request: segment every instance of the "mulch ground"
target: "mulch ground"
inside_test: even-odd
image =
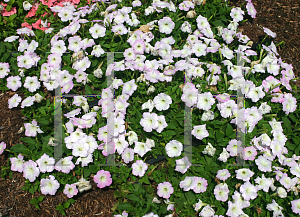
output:
[[[281,58],[286,62],[293,65],[295,76],[298,77],[300,68],[300,37],[297,31],[300,20],[300,0],[252,0],[254,6],[257,11],[257,18],[248,20],[238,28],[255,43],[259,43],[265,35],[262,27],[265,27],[278,34],[273,43],[277,43],[284,40],[285,44],[283,48],[276,48]],[[54,208],[59,204],[67,201],[68,199],[61,191],[54,196],[43,195],[37,191],[34,195],[21,189],[24,185],[25,179],[22,175],[22,173],[12,172],[12,179],[7,175],[5,181],[0,177],[0,214],[14,216],[44,217],[55,216],[63,216]],[[114,189],[103,190],[97,187],[91,177],[90,182],[92,185],[92,189],[75,197],[76,202],[69,207],[66,211],[67,216],[84,216],[88,217],[93,216],[111,217],[112,213],[111,209],[117,202],[113,195]],[[24,120],[20,111],[20,108],[8,109],[8,99],[14,95],[11,91],[4,93],[0,93],[0,141],[4,141],[9,149],[16,144],[21,143],[20,138],[24,136],[24,133],[18,134],[20,127],[24,125]],[[29,201],[39,196],[45,196],[44,200],[39,204],[40,209],[35,208]],[[0,157],[0,166],[7,166],[8,156],[5,151]],[[240,6],[245,0],[233,0],[230,5]],[[299,88],[300,84],[299,79],[295,82]],[[22,95],[22,93],[17,94]]]

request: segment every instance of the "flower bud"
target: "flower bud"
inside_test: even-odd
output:
[[[194,3],[197,5],[202,5],[200,4],[205,5],[206,4],[206,0],[194,0]]]
[[[161,203],[161,201],[159,201],[157,197],[154,197],[152,202],[155,203]]]
[[[101,69],[96,69],[93,73],[95,77],[100,78],[102,78],[103,73]]]
[[[149,95],[149,94],[154,92],[155,91],[155,87],[151,85],[148,89],[147,91],[147,95]]]
[[[280,198],[284,198],[287,197],[287,193],[285,189],[282,187],[278,187],[277,189],[277,193]]]
[[[37,93],[33,96],[35,96],[35,100],[38,104],[39,103],[45,98],[42,96],[38,93]]]
[[[188,18],[193,18],[197,15],[196,14],[195,10],[192,10],[188,12],[186,16]]]
[[[89,110],[89,106],[87,102],[84,102],[83,106],[82,104],[82,108],[86,114]]]
[[[56,146],[56,144],[54,142],[54,138],[52,136],[49,140],[48,145],[51,146]]]
[[[24,127],[21,127],[17,133],[20,134],[24,131]]]
[[[32,6],[28,1],[24,1],[23,3],[23,7],[25,11],[26,11],[30,10]]]

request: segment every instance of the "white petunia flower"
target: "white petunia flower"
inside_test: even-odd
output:
[[[213,96],[210,92],[204,92],[206,93],[198,94],[197,108],[202,109],[206,111],[210,110],[212,106],[215,102],[215,100]]]
[[[172,105],[172,100],[170,96],[164,93],[161,93],[159,94],[155,97],[153,101],[156,109],[159,111],[165,110],[169,109],[170,105],[171,103]]]
[[[172,158],[172,157],[176,157],[180,156],[183,149],[183,147],[182,143],[176,140],[171,140],[165,147],[166,151],[168,156]]]
[[[207,130],[206,129],[206,124],[202,125],[194,126],[193,130],[192,131],[192,135],[194,135],[197,139],[201,140],[209,136],[209,134]]]
[[[151,148],[147,147],[149,146],[145,144],[147,143],[139,142],[136,141],[135,144],[134,152],[137,153],[142,157],[149,151],[151,151]]]

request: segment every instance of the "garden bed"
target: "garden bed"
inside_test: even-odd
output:
[[[254,7],[257,11],[257,18],[253,19],[248,16],[248,21],[240,25],[239,29],[255,43],[260,43],[265,34],[262,27],[267,27],[277,34],[274,43],[285,42],[277,51],[282,59],[288,63],[293,65],[295,76],[298,77],[300,68],[300,37],[297,31],[300,20],[300,5],[291,0],[274,0],[270,1],[264,0],[253,0]],[[56,210],[56,206],[69,200],[63,192],[58,192],[55,196],[47,195],[46,196],[36,191],[33,195],[21,189],[24,185],[26,179],[24,178],[22,173],[12,172],[11,177],[7,175],[5,180],[0,177],[0,212],[3,216],[7,215],[14,216],[62,216],[58,210]],[[66,216],[112,216],[112,208],[116,205],[117,201],[114,196],[114,189],[107,188],[101,189],[98,188],[92,177],[88,180],[92,184],[92,188],[88,191],[73,197],[77,201],[65,210]],[[0,141],[4,141],[7,145],[6,149],[9,149],[16,144],[24,144],[20,139],[25,134],[18,134],[19,129],[26,122],[20,112],[21,108],[8,109],[8,100],[15,94],[12,92],[4,92],[0,97]],[[29,201],[40,196],[45,196],[44,200],[38,204],[40,209],[35,208]],[[0,157],[0,166],[7,166],[8,157],[8,153],[4,152]],[[233,1],[228,5],[233,6],[239,6],[246,1]],[[53,100],[53,94],[48,93],[46,98]],[[299,90],[300,82],[298,78],[296,84]],[[257,213],[259,214],[261,210],[257,207]],[[74,174],[79,180],[80,176]],[[17,93],[22,96],[22,91]],[[153,182],[153,187],[158,183]],[[163,162],[160,163],[159,169]]]

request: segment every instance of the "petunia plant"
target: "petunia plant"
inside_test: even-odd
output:
[[[98,188],[113,188],[118,202],[112,209],[115,216],[176,216],[229,216],[234,217],[263,215],[268,216],[296,216],[300,214],[298,194],[300,187],[300,154],[298,130],[299,111],[297,104],[296,88],[291,84],[295,78],[292,65],[283,62],[277,52],[275,43],[264,39],[277,37],[270,29],[264,28],[266,36],[256,50],[253,46],[253,42],[238,30],[239,23],[244,21],[247,15],[255,19],[256,11],[250,0],[241,7],[228,7],[227,2],[222,0],[158,1],[122,0],[116,1],[94,0],[86,2],[72,1],[42,1],[42,4],[28,1],[22,5],[25,11],[30,10],[27,16],[32,17],[36,14],[44,16],[43,9],[50,15],[51,27],[47,21],[38,20],[32,27],[27,23],[5,32],[5,36],[0,43],[0,90],[16,92],[7,102],[8,109],[21,108],[26,121],[19,133],[24,133],[23,144],[16,144],[8,151],[4,142],[0,142],[0,153],[9,152],[9,168],[5,167],[1,173],[4,179],[8,169],[22,173],[26,180],[24,189],[33,194],[37,190],[44,195],[55,195],[59,190],[69,198],[67,207],[75,201],[72,197],[81,195],[92,188],[91,182],[95,182]],[[164,162],[154,165],[146,162],[160,155],[164,156]],[[56,123],[58,103],[62,108],[59,127]],[[10,5],[21,11],[20,3],[11,1]],[[61,204],[55,208],[65,214],[65,206]],[[37,198],[31,202],[36,206],[43,198]]]

